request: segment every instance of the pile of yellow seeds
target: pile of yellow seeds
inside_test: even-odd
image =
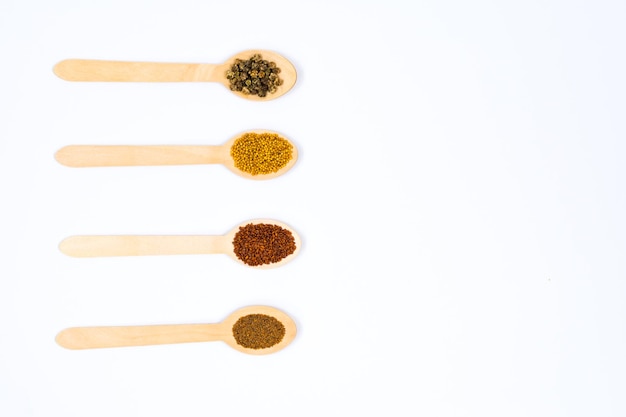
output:
[[[244,172],[254,175],[275,173],[287,165],[293,156],[293,146],[289,141],[274,133],[245,133],[234,141],[230,153],[234,161],[236,168]]]

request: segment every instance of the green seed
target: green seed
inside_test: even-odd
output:
[[[277,76],[281,72],[274,62],[270,62],[263,60],[261,54],[254,54],[250,59],[246,60],[236,59],[230,69],[225,72],[226,77],[230,83],[230,89],[233,91],[238,91],[244,94],[250,94],[265,97],[268,93],[272,94],[277,91],[277,87],[283,84],[283,80]],[[252,78],[252,86],[248,81]]]

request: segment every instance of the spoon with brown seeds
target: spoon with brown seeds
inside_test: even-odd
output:
[[[268,130],[250,130],[233,137],[222,145],[170,145],[164,146],[156,145],[140,146],[118,145],[71,145],[61,148],[55,155],[56,160],[63,165],[73,167],[155,166],[160,165],[179,165],[222,164],[236,174],[245,178],[259,180],[272,179],[289,171],[297,161],[298,153],[296,146],[284,136],[276,132]]]
[[[297,78],[296,69],[290,61],[276,52],[265,50],[247,50],[234,55],[225,62],[220,64],[140,62],[75,59],[69,59],[61,61],[54,66],[54,73],[60,78],[69,81],[139,82],[215,82],[220,83],[237,95],[250,100],[263,101],[277,98],[288,92],[295,84]],[[257,60],[259,55],[262,61],[267,61],[274,68],[269,68],[259,74],[260,70],[248,68],[245,63]],[[241,82],[249,91],[256,83],[267,93],[263,97],[245,90],[237,91],[233,88],[241,88]],[[238,68],[235,74],[229,73],[236,63]],[[238,78],[232,82],[227,77]],[[250,88],[245,84],[250,79]],[[244,69],[239,70],[240,63]],[[270,80],[272,73],[274,78]]]
[[[293,229],[284,223],[268,219],[254,219],[240,224],[224,235],[200,236],[196,235],[168,236],[144,235],[94,235],[72,236],[65,239],[59,244],[59,249],[68,256],[79,257],[149,256],[158,255],[205,254],[226,254],[236,261],[247,266],[263,269],[281,266],[290,261],[298,254],[301,246],[301,239]]]
[[[273,307],[265,306],[249,306],[236,310],[220,323],[206,324],[194,324],[127,326],[72,327],[63,330],[56,335],[56,342],[62,347],[73,350],[103,348],[138,346],[217,341],[222,341],[240,352],[256,355],[275,353],[290,344],[296,336],[297,330],[294,320],[285,313]]]

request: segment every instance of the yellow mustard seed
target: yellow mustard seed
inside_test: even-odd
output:
[[[234,141],[230,151],[236,167],[242,171],[254,175],[275,173],[284,167],[293,157],[293,146],[289,141],[274,133],[245,133]]]

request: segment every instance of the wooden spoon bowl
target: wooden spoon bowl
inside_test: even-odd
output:
[[[203,236],[184,235],[180,236],[132,235],[94,235],[72,236],[65,239],[58,245],[61,252],[71,257],[98,257],[131,256],[178,255],[187,254],[226,254],[238,263],[255,268],[262,269],[274,268],[286,264],[296,257],[302,245],[299,235],[289,226],[282,222],[270,219],[254,219],[242,223],[236,226],[224,235]],[[234,239],[242,226],[264,224],[275,225],[290,232],[295,244],[295,251],[276,262],[252,265],[239,258],[235,252]]]
[[[264,101],[275,99],[287,93],[295,84],[297,77],[296,69],[288,59],[273,51],[255,49],[240,52],[230,58],[226,62],[219,64],[174,63],[138,62],[97,60],[73,59],[63,60],[56,64],[53,70],[59,78],[70,81],[138,82],[216,82],[221,84],[238,96],[249,100]],[[278,86],[276,91],[263,97],[231,90],[229,81],[226,76],[226,72],[231,68],[236,59],[246,60],[255,54],[260,54],[264,60],[275,62],[277,67],[281,69],[279,76],[283,81],[282,85]]]
[[[220,323],[208,324],[153,325],[143,326],[110,326],[88,327],[73,327],[62,330],[56,337],[56,342],[62,347],[73,350],[103,348],[156,345],[184,343],[218,341],[225,342],[234,349],[247,354],[260,355],[274,353],[284,348],[292,342],[296,335],[297,329],[294,320],[285,313],[273,307],[265,306],[249,306],[236,310]],[[238,342],[235,336],[233,327],[239,319],[250,315],[263,315],[275,318],[284,326],[284,335],[280,341],[268,347],[260,348],[245,347]]]
[[[284,174],[294,166],[298,157],[297,147],[283,135],[273,131],[256,129],[243,132],[233,137],[222,145],[211,145],[197,146],[177,145],[159,146],[155,145],[143,146],[113,145],[72,145],[61,148],[55,155],[56,160],[63,165],[71,167],[95,167],[181,165],[216,164],[222,164],[235,174],[248,179],[261,180],[271,179]],[[238,168],[231,154],[231,149],[236,140],[247,133],[268,134],[275,134],[286,140],[292,145],[291,158],[287,163],[275,172],[265,174],[261,173],[254,175]]]

